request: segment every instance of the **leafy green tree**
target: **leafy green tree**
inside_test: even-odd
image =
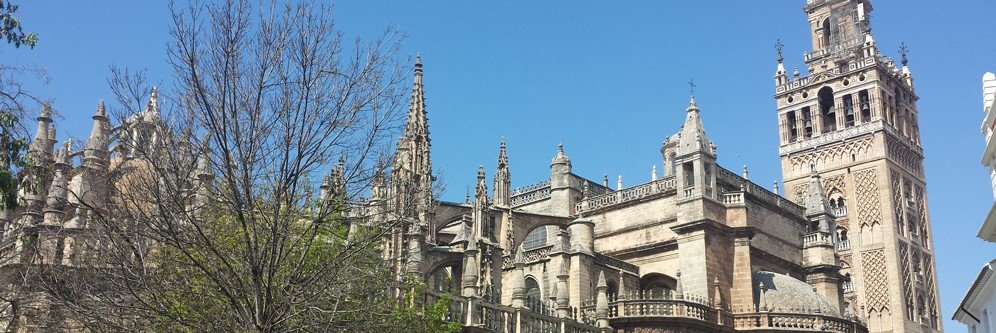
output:
[[[37,42],[37,34],[30,32],[25,34],[20,20],[14,15],[20,7],[7,1],[0,0],[0,38],[6,39],[9,44],[13,44],[16,48],[22,45],[26,45],[33,49]]]

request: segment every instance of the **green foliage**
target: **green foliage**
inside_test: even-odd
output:
[[[396,326],[406,332],[425,333],[460,333],[462,328],[459,323],[447,320],[453,298],[452,294],[446,293],[442,293],[436,301],[430,304],[426,304],[416,301],[424,294],[426,287],[424,284],[417,284],[412,289],[405,293],[403,301],[395,311],[394,318]]]
[[[9,44],[13,44],[17,48],[23,44],[33,48],[37,42],[37,36],[33,33],[24,33],[22,27],[20,20],[14,16],[20,6],[12,4],[10,1],[5,2],[0,0],[0,38],[6,39]]]

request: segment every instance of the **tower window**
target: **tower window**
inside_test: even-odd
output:
[[[859,106],[861,119],[860,120],[862,123],[871,121],[870,100],[867,90],[861,90],[859,93]]]
[[[788,128],[788,137],[786,138],[788,142],[792,142],[796,140],[798,136],[798,130],[796,120],[796,113],[793,111],[789,111],[791,112],[786,113],[785,118],[786,125]]]
[[[811,117],[811,111],[810,107],[804,107],[802,110],[802,114],[804,130],[804,138],[808,138],[812,137],[813,133],[813,125]]]
[[[685,187],[694,187],[694,168],[692,162],[687,162],[683,164],[684,183]]]
[[[821,26],[822,37],[821,39],[822,45],[824,49],[828,48],[830,44],[830,34],[831,36],[830,18],[825,18]]]
[[[845,115],[845,127],[850,127],[854,125],[856,117],[855,115],[852,95],[849,94],[842,97],[843,106]]]
[[[822,118],[822,129],[821,133],[827,133],[836,130],[836,114],[833,90],[829,87],[824,87],[819,91],[818,95],[820,110]]]

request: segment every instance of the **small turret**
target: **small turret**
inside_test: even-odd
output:
[[[783,61],[782,49],[784,45],[780,41],[780,39],[776,41],[775,47],[777,51],[777,65],[775,75],[775,85],[780,86],[788,83],[788,77],[787,72],[784,66]]]
[[[108,134],[110,128],[105,108],[105,104],[102,99],[98,105],[95,113],[92,118],[93,124],[89,138],[85,145],[83,161],[85,167],[92,168],[100,168],[105,167],[109,141]]]
[[[71,166],[70,156],[72,148],[72,141],[68,140],[56,153],[53,169],[54,174],[52,182],[48,191],[43,224],[53,226],[61,226],[63,216],[65,216],[65,208],[68,195],[67,190],[69,173]]]
[[[470,240],[464,254],[465,254],[465,262],[462,279],[462,296],[467,297],[474,297],[478,296],[478,290],[479,268],[477,254],[479,252],[477,242],[477,240]]]
[[[600,271],[599,274],[596,286],[596,303],[595,307],[596,319],[596,326],[600,328],[609,328],[609,324],[608,319],[609,309],[607,291],[608,288],[604,271]]]
[[[524,271],[525,262],[523,255],[524,250],[521,246],[516,249],[513,261],[514,267],[511,284],[512,292],[512,308],[526,308],[526,293]]]

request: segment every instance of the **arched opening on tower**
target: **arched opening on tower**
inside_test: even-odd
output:
[[[818,96],[820,111],[822,118],[822,129],[821,133],[827,133],[836,130],[836,118],[834,94],[833,89],[829,87],[824,87],[818,91]]]
[[[870,99],[869,94],[867,90],[860,90],[859,95],[860,121],[863,123],[871,121]]]
[[[673,297],[673,292],[676,288],[677,280],[664,274],[658,273],[649,273],[640,278],[641,293],[645,299],[669,299]]]
[[[821,38],[822,48],[827,49],[830,45],[830,40],[831,30],[830,19],[826,17],[823,21],[821,25]]]

